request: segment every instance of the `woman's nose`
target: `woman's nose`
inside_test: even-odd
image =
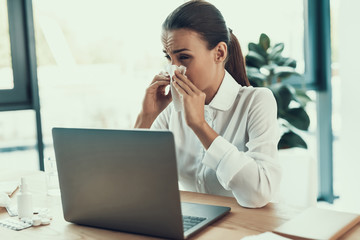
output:
[[[171,60],[171,65],[175,65],[180,66],[181,64],[176,60]]]

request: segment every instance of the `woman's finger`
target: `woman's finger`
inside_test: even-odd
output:
[[[148,88],[148,90],[153,91],[163,87],[164,88],[169,85],[170,85],[170,80],[159,80],[152,82]]]
[[[161,81],[165,80],[166,81],[170,81],[170,77],[168,75],[164,75],[160,74],[155,76],[150,84],[150,85],[155,82],[157,81]]]
[[[182,74],[177,70],[175,72],[175,76],[182,81],[188,85],[191,90],[196,93],[200,91],[186,76]]]
[[[162,71],[157,75],[168,76],[170,75],[165,71]]]
[[[179,85],[177,81],[173,81],[173,85],[177,91],[178,91],[180,95],[185,96],[183,95],[187,95],[186,91]]]
[[[176,82],[178,85],[179,86],[183,89],[185,93],[191,96],[194,94],[190,87],[183,81],[182,81],[175,76],[174,75],[174,80],[176,80],[172,83]]]

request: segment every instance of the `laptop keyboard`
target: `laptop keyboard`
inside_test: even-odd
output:
[[[200,217],[190,216],[186,216],[184,215],[182,216],[183,220],[183,224],[184,232],[205,220],[206,220],[206,218]]]

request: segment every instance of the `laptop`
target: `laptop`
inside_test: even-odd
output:
[[[204,228],[230,211],[229,207],[180,202],[180,195],[178,187],[178,180],[174,138],[172,133],[168,131],[135,130],[76,129],[72,128],[53,128],[52,132],[59,179],[64,218],[69,222],[89,226],[172,239],[185,239]]]

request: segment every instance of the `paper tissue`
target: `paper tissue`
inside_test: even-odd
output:
[[[174,65],[168,65],[166,69],[167,72],[170,76],[170,89],[174,106],[176,112],[182,111],[183,108],[183,104],[182,97],[178,92],[173,86],[173,80],[174,72],[175,70],[179,70],[181,74],[185,75],[186,71],[186,67],[181,65],[180,66]]]

